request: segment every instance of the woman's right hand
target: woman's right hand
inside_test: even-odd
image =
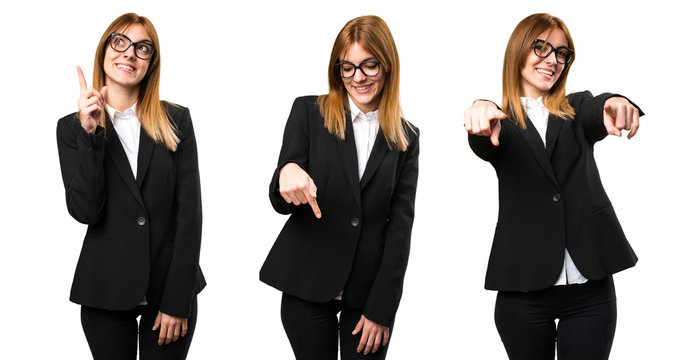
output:
[[[504,119],[507,117],[505,113],[498,109],[496,105],[489,101],[478,100],[468,109],[464,112],[464,126],[468,133],[476,135],[490,137],[491,143],[495,146],[499,146],[499,136],[501,129],[501,125],[500,120]]]
[[[79,116],[81,125],[88,133],[93,134],[95,131],[101,117],[106,97],[107,89],[105,85],[99,92],[92,87],[88,87],[81,68],[77,65],[77,70],[79,78],[80,88],[80,96],[77,102],[80,114]]]
[[[288,163],[281,168],[279,176],[279,191],[284,200],[288,203],[292,203],[297,206],[301,204],[309,204],[317,219],[321,219],[321,212],[318,206],[316,198],[317,188],[312,178],[296,163]]]

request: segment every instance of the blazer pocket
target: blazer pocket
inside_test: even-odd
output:
[[[611,203],[607,203],[607,204],[602,205],[591,208],[590,211],[591,214],[594,214],[608,210],[608,209],[612,208],[612,204]]]
[[[496,227],[506,227],[513,226],[525,223],[527,222],[527,219],[523,218],[521,219],[515,219],[500,221],[498,221]]]

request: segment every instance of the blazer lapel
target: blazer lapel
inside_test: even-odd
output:
[[[378,132],[374,143],[363,175],[360,181],[360,189],[362,190],[372,177],[375,173],[382,161],[388,149],[388,145],[381,129],[381,127]]]
[[[140,134],[138,156],[138,165],[136,181],[138,188],[141,188],[144,181],[145,176],[147,172],[154,148],[154,142],[149,136],[143,128],[140,128]]]
[[[538,132],[531,121],[526,117],[527,130],[517,128],[522,134],[535,158],[550,180],[557,186],[559,186],[555,177],[554,172],[544,145]]]
[[[553,115],[549,115],[548,124],[546,136],[546,150],[549,157],[552,155],[558,136],[563,125],[565,120]]]
[[[107,116],[107,141],[109,145],[106,153],[112,160],[116,169],[129,189],[140,203],[140,204],[144,206],[142,198],[134,176],[120,140],[113,126],[113,124]]]
[[[361,206],[361,198],[359,182],[358,163],[351,117],[349,112],[347,111],[345,115],[346,119],[345,140],[337,139],[338,146],[342,160],[349,182],[351,185],[351,191],[359,206]]]

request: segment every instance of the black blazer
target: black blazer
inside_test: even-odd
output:
[[[111,122],[107,119],[107,129],[98,126],[94,134],[88,134],[82,127],[75,113],[60,119],[57,126],[57,140],[68,211],[78,221],[88,225],[87,231],[75,273],[70,298],[73,302],[92,307],[115,310],[127,310],[136,307],[146,295],[147,302],[167,314],[180,317],[189,317],[192,299],[206,285],[199,263],[202,213],[196,143],[188,108],[166,104],[171,118],[179,130],[180,144],[175,152],[168,150],[165,145],[156,143],[141,128],[138,159],[137,180],[133,175],[125,153]]]
[[[527,119],[527,129],[523,130],[508,120],[501,121],[500,146],[494,147],[488,138],[469,134],[469,146],[481,158],[491,163],[495,169],[499,180],[499,214],[484,287],[491,290],[525,291],[542,289],[554,285],[562,268],[565,246],[579,270],[587,279],[596,280],[635,265],[637,258],[626,239],[610,201],[602,185],[593,153],[594,144],[608,135],[603,123],[603,108],[605,100],[616,95],[606,94],[594,97],[589,91],[568,95],[569,102],[576,112],[575,120],[564,120],[551,114],[548,121],[545,147],[532,122]]]
[[[345,141],[328,133],[316,102],[316,95],[295,99],[286,127],[278,164],[270,185],[270,198],[272,205],[277,212],[291,215],[283,228],[262,267],[259,277],[262,281],[284,292],[312,302],[327,302],[333,300],[343,289],[345,301],[354,308],[361,309],[368,319],[386,326],[392,323],[399,304],[409,252],[418,170],[419,143],[417,129],[405,123],[410,146],[403,152],[389,149],[381,129],[378,134],[362,178],[359,182],[356,150],[351,117],[347,111]],[[309,205],[287,204],[279,193],[279,170],[290,161],[296,163],[310,175],[317,187],[317,200],[322,213],[322,219],[316,219]]]

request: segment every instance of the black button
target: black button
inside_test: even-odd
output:
[[[139,217],[137,220],[137,224],[141,226],[144,226],[146,223],[146,219],[143,217]]]
[[[360,223],[359,219],[357,218],[352,218],[350,222],[353,227],[357,227]]]
[[[561,198],[560,194],[559,193],[555,193],[557,194],[554,194],[552,198],[554,202],[559,202]]]

